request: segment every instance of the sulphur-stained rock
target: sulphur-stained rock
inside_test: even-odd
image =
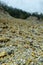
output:
[[[10,40],[9,38],[4,37],[0,37],[0,42],[6,42]]]
[[[17,64],[16,63],[11,61],[11,62],[1,64],[4,65],[19,65]]]
[[[7,55],[6,51],[2,51],[4,52],[0,52],[0,58],[3,57]]]
[[[32,59],[28,58],[27,63],[26,61],[26,65],[29,65],[32,61]]]
[[[4,63],[1,65],[12,65],[9,63]]]

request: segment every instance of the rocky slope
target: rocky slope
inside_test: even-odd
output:
[[[4,13],[3,10],[2,11],[0,7],[0,65],[43,65],[43,21],[39,21],[35,19],[31,20],[33,19],[25,20],[17,19],[10,16],[7,12],[7,15],[5,11]]]

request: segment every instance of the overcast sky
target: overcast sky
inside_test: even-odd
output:
[[[1,1],[2,1],[9,5],[10,6],[14,6],[12,7],[17,8],[30,12],[37,12],[41,13],[42,12],[43,14],[43,0],[0,0]]]

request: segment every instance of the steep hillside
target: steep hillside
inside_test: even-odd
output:
[[[12,17],[5,11],[1,8],[0,9],[0,65],[43,65],[43,21],[39,21],[35,19],[31,19],[27,20],[17,19]]]

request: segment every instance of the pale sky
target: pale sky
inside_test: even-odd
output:
[[[18,8],[24,10],[28,12],[36,12],[43,13],[43,0],[0,0],[1,1],[2,1],[9,5],[9,6],[13,6],[14,8]]]

